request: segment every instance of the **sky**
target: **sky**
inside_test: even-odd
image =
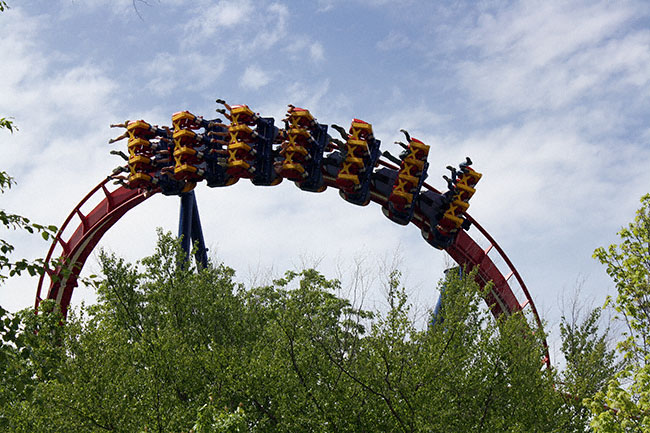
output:
[[[370,122],[384,150],[397,154],[401,127],[431,146],[428,184],[443,190],[445,167],[471,157],[477,171],[484,173],[468,211],[502,245],[524,280],[553,337],[565,304],[580,286],[580,300],[598,306],[614,289],[602,266],[591,257],[595,248],[617,242],[616,233],[633,218],[641,196],[650,191],[650,9],[647,1],[471,1],[421,2],[413,0],[228,1],[186,0],[64,0],[48,1],[9,1],[10,10],[0,14],[0,117],[11,117],[19,130],[13,134],[0,130],[0,168],[15,177],[18,184],[2,196],[2,208],[43,223],[60,225],[80,199],[122,161],[108,152],[127,148],[125,142],[109,145],[108,140],[122,132],[108,126],[130,118],[170,126],[172,113],[185,109],[208,118],[217,117],[215,98],[246,105],[262,115],[282,119],[289,103],[309,109],[321,123],[347,126],[354,117]],[[332,188],[320,194],[302,192],[288,180],[275,187],[257,187],[244,180],[229,188],[209,189],[204,183],[195,189],[209,255],[237,270],[237,279],[246,284],[262,284],[290,269],[316,266],[329,277],[343,279],[345,293],[371,308],[382,303],[387,271],[398,266],[415,304],[424,312],[435,303],[437,282],[451,262],[447,254],[427,246],[416,227],[401,227],[386,220],[377,204],[361,208],[343,201]],[[152,253],[156,240],[156,228],[177,232],[179,198],[157,195],[131,211],[106,234],[98,246],[132,261]],[[33,305],[36,279],[22,277],[8,280],[0,289],[0,305],[12,311]],[[43,257],[49,246],[37,237],[5,231],[2,236],[16,245],[16,257]],[[92,290],[76,288],[73,305],[95,300]],[[87,263],[84,274],[99,272],[95,255]]]

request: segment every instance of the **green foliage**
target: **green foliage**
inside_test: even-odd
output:
[[[18,314],[13,315],[0,308],[0,370],[4,372],[0,377],[0,426],[3,430],[16,421],[15,413],[20,412],[24,404],[32,399],[34,391],[40,383],[55,379],[64,356],[61,344],[65,328],[62,324],[62,316],[52,301],[45,300],[41,305],[41,313],[37,316],[31,311],[26,310]]]
[[[560,325],[561,348],[566,361],[566,366],[561,374],[561,381],[557,389],[566,395],[565,407],[567,423],[564,427],[565,432],[583,432],[591,419],[591,411],[583,403],[583,399],[590,397],[605,388],[609,380],[620,370],[620,366],[616,359],[615,351],[609,347],[610,334],[608,327],[601,333],[599,324],[601,317],[602,309],[598,308],[590,310],[584,318],[580,318],[575,300],[569,315],[563,315]]]
[[[7,129],[12,133],[18,130],[18,128],[14,125],[12,120],[10,119],[12,118],[6,118],[2,117],[1,119],[0,117],[0,129]],[[5,3],[1,1],[0,2],[0,11],[4,11],[3,7],[7,7]]]
[[[650,195],[646,195],[641,199],[642,207],[638,210],[634,221],[620,231],[619,235],[622,241],[620,245],[610,245],[607,249],[600,247],[594,253],[594,257],[607,266],[607,272],[614,282],[618,293],[614,306],[619,315],[625,322],[628,328],[627,337],[618,347],[632,363],[644,364],[648,361],[644,358],[650,353],[650,285]]]
[[[250,431],[245,413],[240,404],[234,412],[230,412],[225,409],[220,411],[215,408],[211,397],[209,403],[201,407],[198,412],[198,417],[196,423],[189,433],[246,433]]]
[[[614,379],[609,381],[607,389],[596,394],[588,403],[594,415],[592,426],[596,432],[650,432],[650,243],[650,195],[645,195],[641,200],[642,205],[633,222],[618,232],[622,242],[618,245],[610,245],[607,249],[598,247],[593,256],[607,266],[607,272],[615,283],[617,290],[616,300],[612,301],[619,318],[623,320],[627,327],[623,341],[619,342],[618,349],[626,359],[626,366]]]
[[[30,391],[11,405],[5,418],[10,431],[103,431],[288,432],[304,431],[323,432],[396,431],[411,432],[456,431],[562,431],[564,419],[557,417],[563,400],[553,389],[551,372],[542,368],[541,331],[533,333],[521,314],[494,320],[485,308],[473,275],[445,280],[444,321],[433,328],[417,329],[410,318],[408,301],[397,272],[390,277],[389,310],[384,313],[363,311],[337,295],[341,285],[312,270],[289,272],[271,285],[246,290],[233,281],[234,271],[221,265],[198,270],[187,264],[175,239],[162,235],[155,254],[134,265],[104,253],[101,258],[105,279],[98,284],[99,303],[71,313],[59,334],[46,333],[30,334],[39,352],[28,352],[24,377],[41,378],[29,382]]]

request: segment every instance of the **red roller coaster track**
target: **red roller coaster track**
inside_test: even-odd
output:
[[[107,178],[101,182],[87,194],[73,210],[64,222],[49,250],[46,259],[47,264],[58,254],[61,260],[60,264],[56,269],[47,271],[39,280],[35,303],[36,309],[42,299],[53,299],[60,305],[63,311],[67,311],[78,276],[87,258],[105,233],[128,211],[158,191],[145,191],[120,187],[114,189]],[[514,266],[503,250],[482,226],[469,215],[464,216],[472,223],[489,246],[484,249],[466,232],[461,230],[453,244],[445,250],[459,265],[470,268],[479,265],[477,280],[483,287],[489,282],[493,283],[491,291],[485,298],[495,317],[504,313],[508,314],[529,309],[537,325],[541,329],[542,323],[526,285]],[[371,200],[383,206],[386,202],[387,198],[373,191]],[[506,275],[498,268],[491,256],[494,251],[497,255],[496,260],[500,260],[507,266]],[[425,218],[415,213],[412,223],[421,228],[425,225]],[[516,294],[509,283],[513,276],[521,288],[521,293]],[[550,368],[550,360],[546,343],[544,341],[544,363]],[[42,294],[46,273],[50,281],[45,298]],[[337,188],[335,179],[325,176],[325,181],[328,186]],[[98,202],[89,212],[83,213],[82,208]],[[394,169],[398,168],[386,162],[380,161],[382,165]],[[425,183],[424,187],[435,192],[435,188]]]

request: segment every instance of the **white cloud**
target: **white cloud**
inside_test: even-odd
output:
[[[273,3],[266,8],[266,13],[261,13],[257,18],[257,25],[259,29],[250,43],[246,42],[243,44],[246,49],[256,52],[262,50],[267,50],[275,45],[287,35],[287,23],[290,15],[288,6],[278,3]]]
[[[459,66],[459,72],[463,83],[477,98],[488,103],[491,109],[502,114],[525,110],[559,110],[584,99],[598,97],[629,88],[642,87],[650,78],[650,34],[644,30],[631,30],[626,33],[620,33],[638,14],[629,2],[584,4],[551,1],[542,3],[521,2],[512,8],[481,16],[476,27],[466,31],[468,47],[478,51]]]
[[[240,85],[246,89],[257,90],[262,87],[268,84],[271,80],[269,74],[264,71],[256,66],[248,66],[240,80]]]
[[[319,62],[324,60],[324,50],[323,45],[319,42],[315,42],[310,45],[309,50],[312,61]]]
[[[306,36],[294,36],[291,38],[291,42],[287,45],[286,50],[289,54],[291,59],[295,61],[304,61],[306,55],[310,60],[315,63],[321,62],[325,59],[324,48],[321,42],[312,40],[312,39]]]
[[[0,26],[0,49],[4,56],[0,66],[0,95],[0,116],[14,116],[19,130],[16,134],[2,137],[6,150],[1,168],[17,178],[18,184],[7,194],[3,196],[3,207],[41,223],[59,224],[74,205],[102,176],[109,172],[115,162],[108,154],[106,143],[110,134],[107,127],[111,121],[120,96],[118,83],[89,58],[70,64],[68,56],[54,49],[44,49],[43,36],[49,31],[47,18],[26,16],[17,6],[2,14],[3,26]],[[20,279],[2,288],[0,303],[13,309],[33,304],[34,280]],[[4,238],[16,245],[15,257],[36,257],[44,255],[47,245],[19,232],[2,233]]]
[[[335,5],[335,0],[318,0],[317,5],[318,5],[317,10],[317,12],[327,12],[333,9]]]
[[[212,57],[226,59],[231,63],[242,61],[249,62],[251,58],[268,55],[269,51],[273,49],[287,38],[290,15],[289,9],[285,4],[264,2],[254,3],[248,0],[238,1],[221,1],[216,4],[203,0],[191,8],[191,19],[185,22],[180,21],[179,25],[183,33],[182,40],[194,42],[190,45],[190,50],[195,52],[202,48],[207,49]],[[188,47],[182,44],[184,50]]]
[[[158,96],[167,96],[176,90],[204,90],[216,81],[224,70],[224,59],[219,56],[196,52],[183,52],[179,54],[166,52],[157,54],[148,64],[138,66],[148,81],[146,87]]]
[[[325,98],[329,91],[330,85],[330,81],[327,79],[322,82],[314,83],[295,82],[289,85],[286,92],[286,97],[291,103],[309,109],[312,113],[324,112],[322,101]]]
[[[397,31],[391,30],[385,38],[377,42],[376,45],[378,49],[386,51],[393,50],[398,50],[406,48],[411,44],[409,37],[402,33]]]
[[[185,30],[191,33],[193,37],[200,38],[208,38],[213,37],[216,33],[225,29],[231,30],[236,26],[241,25],[249,21],[254,8],[251,2],[247,0],[238,1],[232,0],[221,0],[216,3],[210,2],[204,2],[194,5],[194,9],[193,19],[186,24]]]

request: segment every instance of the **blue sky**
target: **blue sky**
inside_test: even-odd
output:
[[[618,229],[632,219],[640,198],[650,186],[650,31],[647,1],[488,1],[423,2],[404,0],[256,1],[150,0],[148,4],[126,0],[49,1],[10,1],[11,10],[0,14],[0,116],[12,116],[20,130],[14,135],[1,131],[1,168],[16,177],[19,184],[3,197],[3,208],[49,224],[60,224],[78,201],[120,161],[107,153],[122,146],[106,144],[117,133],[107,125],[127,119],[142,119],[159,124],[170,124],[171,113],[185,109],[207,117],[215,115],[215,97],[249,105],[259,113],[281,119],[289,103],[310,109],[321,123],[347,125],[354,116],[372,123],[383,149],[395,152],[400,127],[431,146],[428,182],[442,190],[444,167],[472,156],[475,168],[484,174],[469,211],[498,240],[522,274],[541,312],[553,325],[561,313],[559,300],[584,279],[582,295],[599,303],[613,290],[602,267],[590,257],[596,247],[615,242]],[[288,182],[273,188],[255,187],[243,181],[227,189],[196,188],[207,243],[217,258],[236,268],[242,282],[261,281],[290,268],[316,264],[331,277],[350,275],[358,265],[378,274],[397,261],[407,277],[406,282],[423,309],[436,300],[435,283],[449,262],[445,254],[429,248],[415,228],[392,225],[374,204],[362,209],[342,201],[333,190],[318,195],[302,192]],[[134,209],[106,235],[100,245],[132,260],[152,252],[156,227],[176,231],[178,199],[160,196]],[[19,277],[0,287],[0,305],[15,311],[33,303],[35,281]],[[44,256],[48,246],[31,237],[9,233],[21,256]],[[381,277],[370,277],[360,283],[370,288],[366,303],[381,302]],[[89,290],[78,289],[72,303],[94,298]],[[93,259],[87,269],[98,270]]]

